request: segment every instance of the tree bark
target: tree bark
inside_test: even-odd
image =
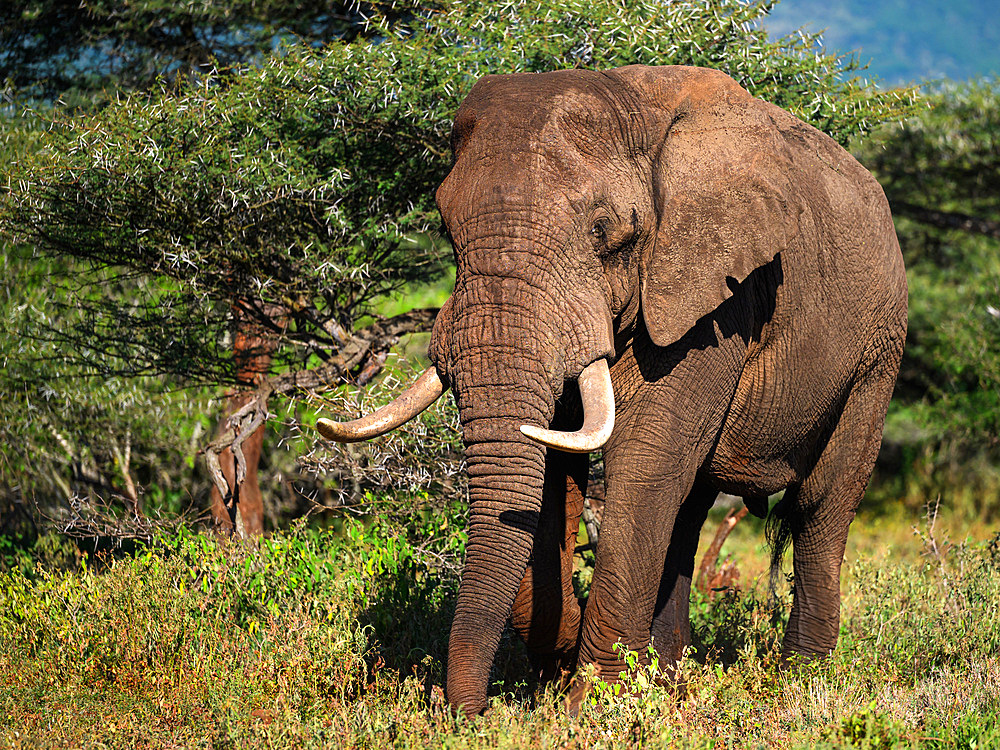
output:
[[[242,443],[242,459],[237,459],[230,444],[217,457],[228,488],[225,496],[214,482],[211,489],[211,510],[214,528],[221,534],[235,535],[241,538],[263,534],[263,500],[259,484],[258,469],[263,443],[265,425],[261,423]],[[237,304],[232,308],[236,325],[233,343],[234,354],[240,365],[237,377],[242,382],[255,383],[266,376],[276,344],[275,338],[262,332],[247,319]],[[230,417],[256,398],[256,392],[230,391],[227,406],[217,428],[217,435],[220,439],[227,431],[238,430],[239,426],[230,426]],[[241,482],[238,476],[237,460],[243,460],[245,473]]]

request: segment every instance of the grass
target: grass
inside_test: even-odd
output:
[[[244,548],[185,531],[129,558],[95,561],[67,573],[28,564],[0,575],[0,739],[6,747],[469,747],[737,747],[980,748],[1000,745],[1000,548],[989,526],[946,516],[911,527],[915,519],[861,516],[855,524],[845,572],[841,642],[831,659],[787,671],[777,670],[777,649],[788,602],[774,612],[768,607],[763,573],[767,558],[756,523],[739,523],[725,547],[741,568],[741,589],[710,598],[697,593],[692,604],[696,650],[681,666],[685,689],[666,689],[634,657],[623,689],[597,681],[579,717],[569,718],[554,692],[532,693],[521,645],[508,638],[496,662],[492,712],[476,721],[451,717],[442,694],[447,635],[456,588],[456,575],[437,561],[455,549],[456,530],[428,544],[425,529],[398,530],[385,522],[346,521],[346,534],[301,527]]]

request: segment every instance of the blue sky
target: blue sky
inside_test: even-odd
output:
[[[784,0],[774,10],[766,26],[772,34],[784,34],[803,26],[814,32],[825,29],[824,42],[828,49],[844,52],[857,51],[859,59],[870,64],[869,72],[888,85],[933,81],[945,78],[960,80],[983,76],[1000,77],[1000,0]]]

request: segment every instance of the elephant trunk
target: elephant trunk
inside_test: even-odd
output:
[[[470,478],[470,515],[466,559],[448,647],[447,694],[450,703],[471,716],[486,709],[486,691],[490,671],[503,631],[528,563],[539,515],[544,474],[544,448],[526,443],[515,448],[486,444],[470,447],[467,456]],[[503,467],[497,466],[499,453],[517,453],[515,458],[505,458]]]
[[[447,376],[459,409],[470,485],[470,513],[465,565],[449,645],[447,696],[453,707],[471,715],[485,710],[490,667],[529,562],[542,509],[547,445],[573,443],[577,450],[593,450],[613,425],[613,406],[605,359],[612,350],[610,317],[603,299],[569,295],[558,277],[545,282],[543,270],[530,279],[501,273],[506,262],[517,268],[539,267],[529,246],[519,242],[498,244],[510,248],[502,254],[467,248],[456,288],[432,335],[431,358]],[[601,414],[567,440],[549,431],[566,377],[576,378],[598,360],[597,375],[582,378],[598,387],[581,389],[594,392]],[[539,288],[551,288],[551,294],[540,294]],[[512,260],[519,253],[524,253],[524,261]]]
[[[480,368],[461,368],[452,376],[463,429],[470,489],[470,512],[465,564],[449,642],[447,680],[448,699],[454,708],[472,716],[485,710],[489,675],[499,642],[529,560],[541,508],[545,465],[545,448],[519,432],[523,423],[549,425],[555,408],[553,391],[539,370],[537,379],[526,378],[523,369],[515,376],[505,357],[499,357]]]

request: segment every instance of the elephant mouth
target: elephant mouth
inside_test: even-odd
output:
[[[600,449],[610,437],[615,424],[615,400],[607,359],[600,358],[584,368],[577,379],[583,404],[584,420],[582,427],[576,431],[558,431],[534,425],[520,425],[520,433],[545,446],[569,453],[585,453]],[[392,402],[369,414],[348,422],[337,422],[324,418],[317,420],[317,430],[326,438],[335,442],[348,443],[368,440],[385,434],[417,416],[437,400],[447,388],[432,365],[407,390]]]

